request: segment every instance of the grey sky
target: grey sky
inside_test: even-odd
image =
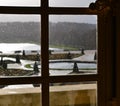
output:
[[[18,21],[23,22],[30,22],[28,21],[40,22],[41,18],[40,20],[40,15],[21,15],[11,14],[13,15],[9,14],[0,14],[0,22],[20,22]]]
[[[64,7],[88,7],[90,3],[96,1],[94,0],[49,0],[49,4],[50,6],[59,7],[63,6]]]
[[[97,17],[92,15],[93,16],[87,15],[88,16],[82,15],[83,16],[77,15],[54,15],[53,17],[53,15],[49,17],[49,20],[53,22],[70,22],[85,23],[94,23],[92,24],[96,23]],[[51,6],[55,6],[53,7],[61,6],[65,6],[69,7],[70,5],[70,7],[74,6],[78,7],[79,6],[85,7],[89,5],[89,3],[96,1],[94,0],[49,0],[50,7]],[[0,22],[4,22],[9,21],[11,22],[16,21],[24,21],[22,22],[26,21],[24,22],[29,21],[40,21],[40,15],[21,15],[23,16],[17,15],[5,15],[1,14],[0,17]],[[3,6],[40,6],[40,0],[0,0],[0,5]]]
[[[93,15],[50,15],[49,17],[49,21],[52,22],[69,22],[84,23],[89,23],[96,24],[97,20],[97,16]],[[4,14],[0,14],[0,22],[20,22],[18,21],[23,22],[30,22],[28,21],[40,22],[41,18],[40,15],[12,15]]]
[[[97,20],[97,16],[93,15],[51,15],[49,18],[50,21],[55,22],[70,22],[83,23],[87,23],[96,24]]]
[[[90,3],[96,1],[94,0],[49,0],[49,5],[52,6],[56,6],[54,7],[59,6],[70,6],[70,7],[74,6],[78,7],[79,6],[86,7],[87,6],[88,7]],[[20,6],[38,6],[42,3],[39,2],[42,0],[0,0],[0,5],[4,6],[5,5],[10,6],[8,5],[17,6],[15,5]]]
[[[40,0],[0,0],[0,5],[3,6],[39,6],[40,4]]]

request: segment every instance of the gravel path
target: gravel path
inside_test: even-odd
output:
[[[73,59],[74,60],[87,61],[94,61],[95,50],[86,50],[84,55],[81,56]]]

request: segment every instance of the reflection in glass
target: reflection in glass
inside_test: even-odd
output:
[[[55,75],[53,76],[60,75],[75,75],[92,74],[96,74],[97,72],[97,17],[94,15],[51,15],[49,17],[49,61],[50,59],[49,65],[50,75]]]
[[[30,6],[28,7],[33,6],[40,6],[41,2],[41,0],[0,0],[0,6]]]
[[[5,15],[1,14],[0,17],[0,76],[24,76],[39,75],[40,73],[40,34],[40,16],[38,15]]]
[[[50,106],[59,106],[57,105],[62,106],[96,106],[97,104],[97,83],[95,82],[73,82],[75,83],[71,82],[72,83],[68,82],[64,83],[64,82],[62,83],[51,83],[50,86],[51,84],[50,89]]]
[[[6,86],[1,85],[0,88],[1,88],[0,91],[0,106],[42,106],[41,103],[42,105],[41,100],[41,84],[25,84],[23,85],[4,85]]]
[[[95,2],[97,0],[49,0],[49,6],[52,7],[89,7],[89,5],[91,2]]]

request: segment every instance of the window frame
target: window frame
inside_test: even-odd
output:
[[[87,8],[83,8],[75,7],[76,8],[70,7],[66,7],[68,8],[62,7],[49,7],[48,2],[48,0],[41,0],[41,7],[22,7],[4,6],[0,6],[0,14],[36,14],[41,15],[41,53],[42,71],[41,76],[27,77],[6,77],[0,78],[0,84],[3,85],[25,84],[32,84],[30,83],[38,84],[42,83],[42,106],[49,106],[49,83],[66,82],[72,82],[91,81],[97,81],[98,91],[97,90],[98,98],[98,106],[106,106],[106,98],[108,99],[112,97],[113,96],[109,95],[111,96],[105,95],[112,91],[108,89],[106,90],[105,88],[109,86],[110,88],[111,84],[112,83],[109,84],[110,81],[112,76],[109,77],[108,71],[109,69],[111,74],[112,72],[113,67],[111,66],[109,67],[108,63],[112,64],[112,61],[113,53],[108,54],[107,52],[109,52],[113,50],[110,48],[108,48],[112,41],[108,42],[106,42],[106,39],[109,38],[108,34],[109,27],[106,31],[106,27],[108,24],[108,22],[111,22],[111,19],[106,21],[106,16],[110,16],[112,14],[107,14],[105,13],[109,13],[109,9],[107,12],[102,11],[92,10],[86,7]],[[50,14],[55,15],[53,14],[77,15],[97,15],[98,17],[98,74],[88,75],[80,75],[74,76],[76,75],[68,76],[49,76],[49,53],[48,49],[49,43],[49,15],[52,15]],[[111,55],[112,56],[109,60],[111,61],[106,61]],[[110,41],[112,38],[111,36]],[[106,49],[107,47],[107,51]],[[106,77],[107,75],[107,79]]]

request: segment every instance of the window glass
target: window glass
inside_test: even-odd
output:
[[[89,7],[89,5],[91,2],[95,2],[95,0],[49,0],[49,6],[52,7]]]
[[[89,74],[96,74],[97,72],[97,17],[94,15],[54,15],[50,15],[49,18],[49,59],[50,61],[49,65],[50,75],[71,75],[76,74],[74,75]]]
[[[42,0],[0,0],[0,6],[40,6],[41,3],[39,2]]]
[[[68,82],[64,83],[65,82],[61,83],[54,83],[50,84],[50,106],[58,106],[56,105],[63,106],[97,106],[97,83],[95,82],[76,82],[72,83]]]
[[[0,71],[0,76],[23,76],[40,75],[40,69],[41,71],[40,62],[40,56],[41,52],[40,47],[40,37],[41,33],[40,22],[40,16],[38,15],[5,15],[1,14],[0,17]]]

